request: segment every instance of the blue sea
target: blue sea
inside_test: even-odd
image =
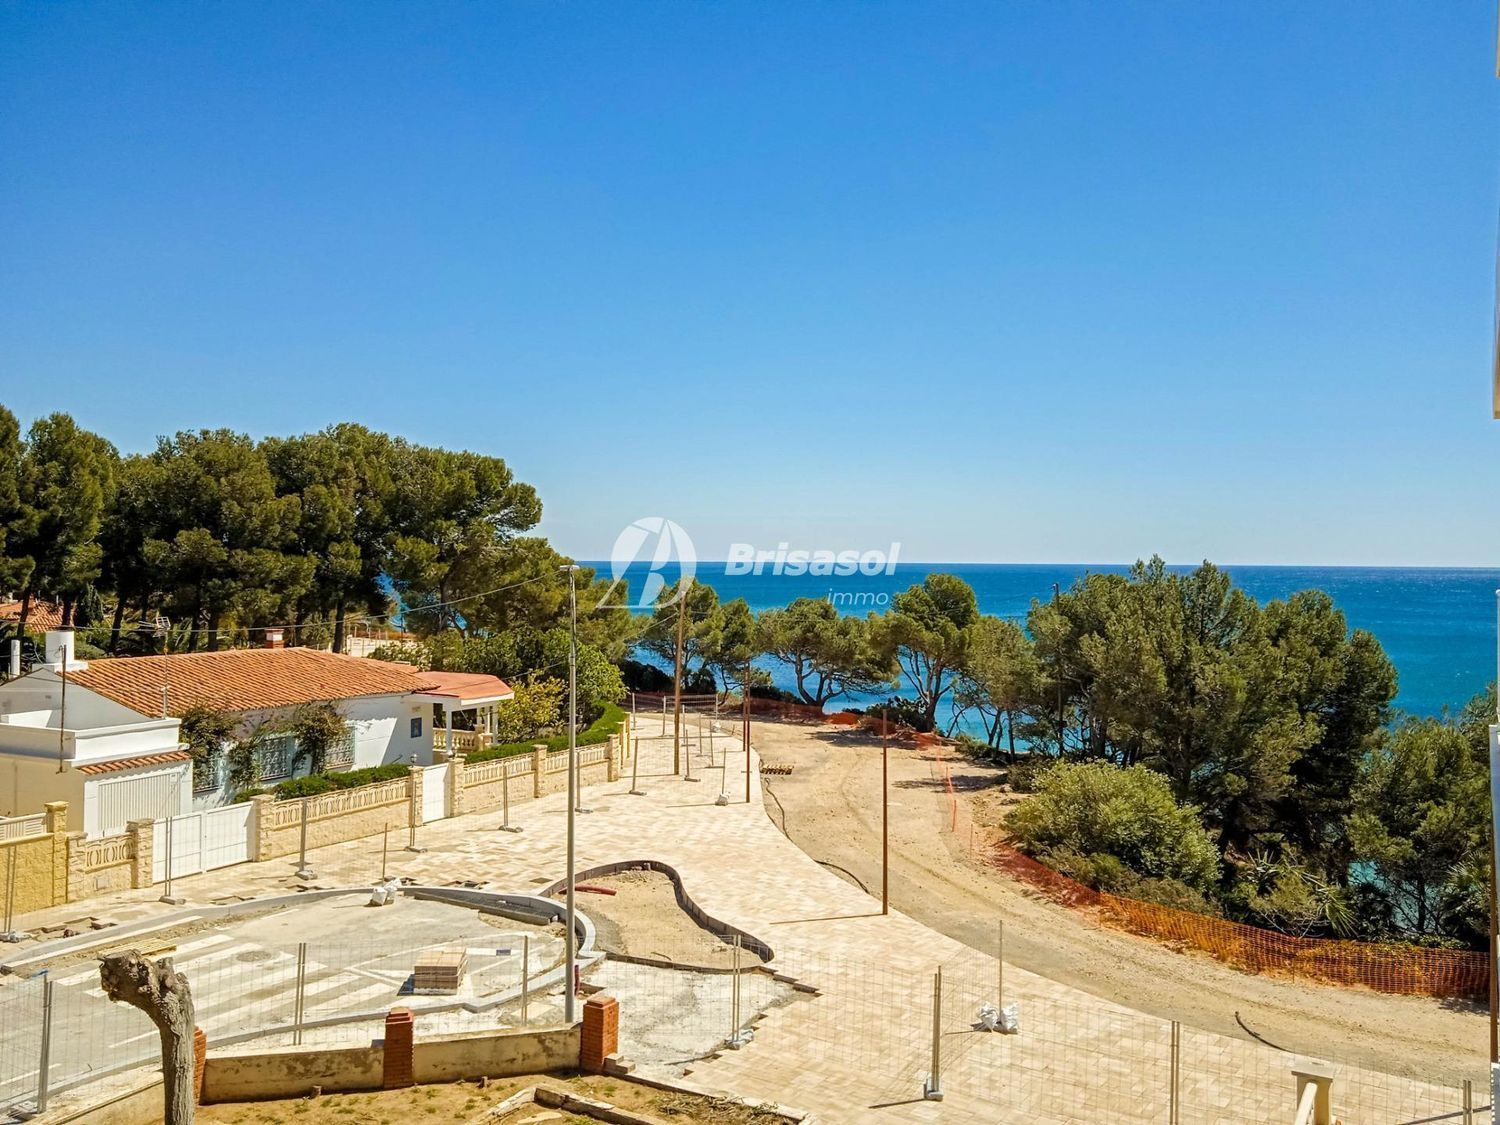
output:
[[[1252,566],[1225,567],[1238,585],[1261,603],[1307,589],[1325,590],[1346,616],[1351,627],[1373,632],[1399,671],[1397,707],[1414,714],[1433,715],[1460,707],[1496,677],[1496,590],[1500,588],[1500,570],[1471,569]],[[954,573],[974,587],[981,611],[990,614],[1023,618],[1033,601],[1051,598],[1054,582],[1065,589],[1086,573],[1126,573],[1125,565],[1043,564],[943,564],[899,563],[892,575],[836,577],[801,575],[725,575],[723,563],[699,562],[695,580],[713,586],[723,601],[743,597],[753,611],[784,606],[799,597],[833,598],[842,611],[861,614],[885,609],[891,596],[935,572]],[[790,678],[776,660],[761,661],[780,686],[791,687]],[[640,564],[625,576],[634,593],[639,591],[648,570]],[[610,563],[590,563],[602,577],[610,576]],[[870,699],[841,699],[830,706],[867,704]],[[662,575],[673,582],[677,574],[669,569]]]

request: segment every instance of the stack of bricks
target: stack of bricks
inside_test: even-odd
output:
[[[418,994],[454,994],[460,990],[467,968],[467,954],[465,950],[443,949],[424,953],[415,961],[413,977],[413,991]]]
[[[585,1002],[581,1035],[580,1069],[592,1073],[603,1073],[605,1060],[619,1051],[619,1013],[618,1002],[612,997],[596,996]]]
[[[410,1009],[399,1008],[390,1010],[386,1018],[383,1054],[383,1088],[389,1089],[411,1087],[414,1083],[413,1061],[414,1015]]]

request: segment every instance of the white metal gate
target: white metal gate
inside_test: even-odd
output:
[[[425,823],[446,818],[449,814],[447,803],[447,784],[449,763],[425,767],[422,782],[422,821]]]
[[[170,827],[165,819],[155,821],[153,839],[153,882],[166,879],[169,836],[174,878],[248,861],[251,853],[250,830],[251,803],[244,803],[172,818]]]

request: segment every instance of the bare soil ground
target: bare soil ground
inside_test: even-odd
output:
[[[731,944],[702,928],[678,906],[672,881],[660,872],[642,870],[586,880],[587,884],[616,890],[613,896],[579,893],[579,906],[596,924],[598,945],[607,951],[663,959],[683,965],[729,969],[735,963]],[[749,950],[741,950],[742,967],[761,963]]]
[[[484,1088],[473,1082],[418,1086],[400,1090],[323,1095],[319,1097],[201,1106],[196,1114],[199,1121],[232,1123],[236,1125],[283,1125],[287,1123],[358,1125],[412,1125],[419,1122],[470,1122],[482,1118],[488,1109],[518,1091],[539,1083],[570,1088],[579,1095],[606,1102],[633,1113],[694,1125],[779,1125],[787,1120],[781,1115],[715,1099],[654,1089],[625,1080],[593,1075],[529,1075],[490,1081]],[[593,1122],[597,1119],[526,1104],[500,1118],[484,1117],[487,1125],[516,1125]]]
[[[967,836],[954,838],[944,786],[932,773],[933,752],[893,746],[890,753],[891,847],[890,887],[893,906],[924,924],[979,950],[993,953],[996,917],[1005,920],[1005,960],[1032,972],[1138,1010],[1230,1036],[1253,1038],[1285,1050],[1439,1082],[1457,1082],[1485,1069],[1488,1049],[1487,1019],[1482,1009],[1469,1002],[1386,995],[1363,989],[1326,986],[1239,972],[1204,955],[1173,950],[1150,940],[1102,927],[1076,911],[1051,902],[973,857]],[[767,812],[794,843],[833,872],[880,895],[880,740],[849,729],[755,720],[752,739],[766,765],[794,767],[786,776],[763,775]],[[998,824],[1010,797],[996,789],[997,770],[959,760],[951,763],[953,785],[979,825]]]

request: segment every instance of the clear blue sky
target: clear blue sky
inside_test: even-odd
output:
[[[502,454],[547,504],[544,528],[564,551],[597,557],[629,519],[662,514],[683,524],[710,558],[731,540],[846,549],[900,540],[910,561],[1119,561],[1158,551],[1173,561],[1500,565],[1500,424],[1488,420],[1498,198],[1494,4],[1253,3],[9,4],[0,5],[0,399],[25,421],[60,408],[132,451],[175,429],[227,425],[257,434],[306,431],[349,418],[412,438]]]

